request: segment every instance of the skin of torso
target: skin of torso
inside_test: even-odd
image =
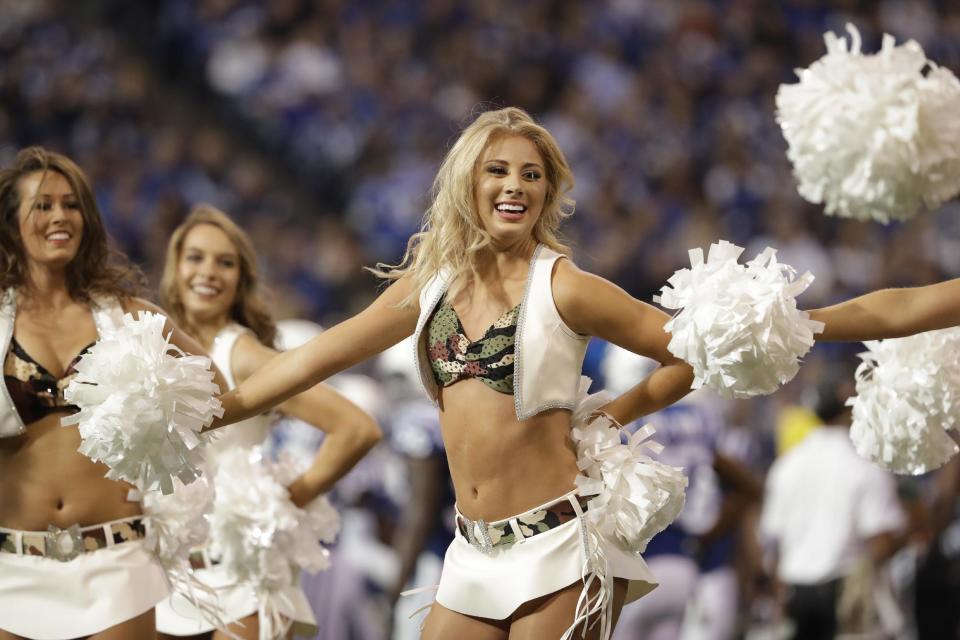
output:
[[[50,414],[26,426],[25,432],[19,436],[0,438],[0,526],[30,531],[45,531],[49,525],[65,528],[78,523],[81,527],[140,514],[140,505],[127,499],[131,485],[104,478],[108,468],[77,452],[81,442],[77,426],[61,427],[60,421],[68,412],[62,411]],[[98,338],[91,311],[78,303],[58,316],[35,316],[27,311],[18,310],[14,334],[27,353],[58,376],[80,350]]]
[[[570,437],[570,412],[562,409],[548,410],[522,422],[517,420],[513,396],[492,390],[478,380],[467,378],[439,390],[440,423],[459,510],[469,518],[493,521],[509,517],[543,504],[572,490],[578,471],[574,447]],[[477,339],[495,319],[522,299],[527,275],[525,262],[520,259],[516,276],[496,283],[493,288],[475,285],[469,294],[457,296],[453,303],[469,339]]]
[[[546,411],[522,422],[516,419],[513,397],[493,391],[478,381],[469,379],[460,381],[442,390],[440,421],[459,510],[471,519],[500,520],[533,508],[572,490],[577,472],[576,456],[570,437],[570,411],[559,409]]]

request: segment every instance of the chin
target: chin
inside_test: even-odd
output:
[[[224,312],[223,305],[217,301],[207,301],[183,297],[183,302],[184,310],[190,313],[204,318],[211,317]]]
[[[199,324],[214,323],[218,322],[221,318],[227,315],[226,311],[211,305],[206,307],[200,308],[194,307],[190,312]]]
[[[75,260],[77,256],[76,251],[68,253],[63,252],[45,257],[43,260],[36,261],[48,268],[57,269],[67,269]]]
[[[517,224],[513,225],[507,225],[498,225],[494,228],[487,231],[495,242],[511,244],[533,238],[533,229]]]

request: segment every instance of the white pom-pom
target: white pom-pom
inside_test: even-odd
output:
[[[646,440],[654,433],[652,427],[646,426],[633,435],[629,435],[603,415],[593,417],[596,411],[611,398],[604,392],[587,396],[590,380],[582,377],[577,408],[574,412],[571,433],[577,448],[578,465],[582,473],[575,479],[580,495],[597,495],[588,504],[586,516],[604,538],[618,541],[626,549],[642,553],[651,538],[675,520],[683,506],[687,480],[680,469],[666,465],[649,457],[643,449],[660,452],[660,445]],[[626,444],[622,442],[621,434],[628,436]]]
[[[809,272],[797,278],[792,267],[777,262],[774,249],[768,248],[744,266],[736,262],[744,249],[723,240],[711,246],[705,262],[700,248],[689,251],[692,267],[677,271],[654,299],[666,308],[679,310],[664,328],[672,334],[669,351],[691,365],[695,375],[693,389],[706,385],[725,397],[742,398],[771,393],[794,377],[799,369],[800,358],[808,352],[814,342],[813,334],[823,330],[823,324],[809,319],[809,314],[797,309],[795,298],[809,286],[814,277]]]
[[[781,86],[776,97],[777,117],[789,147],[787,152],[799,184],[799,194],[811,203],[826,203],[826,213],[865,220],[874,219],[887,224],[891,219],[908,219],[922,209],[932,210],[960,192],[960,120],[955,116],[960,108],[960,83],[950,71],[928,60],[919,44],[912,40],[896,47],[893,36],[885,35],[880,53],[865,56],[860,50],[860,35],[854,26],[847,24],[852,44],[830,32],[825,35],[827,54],[806,69],[798,70],[799,83]]]
[[[217,493],[211,521],[212,555],[219,558],[225,569],[234,580],[250,584],[260,595],[276,592],[295,584],[298,569],[314,572],[329,567],[329,553],[319,542],[332,542],[339,530],[339,516],[324,496],[315,499],[304,509],[298,508],[290,499],[286,486],[296,474],[285,462],[271,463],[265,460],[259,447],[249,451],[240,450],[230,451],[219,459],[216,477]]]
[[[948,431],[957,432],[960,417],[960,327],[918,334],[905,338],[865,342],[869,350],[859,355],[863,361],[857,369],[857,395],[847,401],[854,408],[850,435],[856,449],[860,455],[896,473],[919,474],[938,468],[958,452],[958,446]]]
[[[214,497],[214,489],[209,479],[205,475],[186,485],[175,479],[174,491],[168,496],[154,490],[143,495],[142,504],[144,512],[150,519],[146,545],[158,558],[168,572],[175,571],[188,561],[191,550],[204,545],[209,538],[210,528],[206,515],[212,512]]]
[[[187,485],[174,479],[174,491],[166,496],[158,491],[151,491],[144,494],[141,501],[144,513],[149,517],[145,546],[154,554],[164,569],[174,590],[192,603],[201,616],[216,628],[226,627],[216,591],[199,579],[190,566],[190,555],[193,550],[204,546],[208,542],[210,529],[208,518],[213,509],[214,489],[209,477],[206,473]]]
[[[199,447],[208,438],[200,432],[222,411],[208,358],[184,355],[163,333],[166,318],[159,314],[142,311],[137,319],[127,313],[119,326],[102,328],[101,338],[77,364],[78,374],[64,392],[66,399],[81,410],[61,420],[64,425],[78,424],[82,442],[79,451],[95,461],[101,461],[109,467],[107,478],[131,482],[144,493],[158,489],[166,495],[174,491],[174,477],[187,485],[198,476],[203,457]]]

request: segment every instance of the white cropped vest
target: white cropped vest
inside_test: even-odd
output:
[[[9,349],[14,330],[16,311],[16,295],[14,289],[7,289],[2,295],[0,302],[0,357],[5,358]],[[4,382],[0,391],[0,438],[17,436],[25,432],[25,426],[12,401],[8,388]],[[115,326],[121,322],[124,313],[119,301],[113,298],[98,298],[90,305],[99,338],[105,328]]]
[[[545,410],[557,408],[574,409],[583,361],[589,337],[575,333],[562,320],[556,307],[552,292],[552,273],[555,262],[564,256],[541,244],[536,249],[531,261],[515,334],[514,385],[514,401],[517,420],[526,420]],[[428,357],[425,328],[436,307],[449,286],[449,273],[442,272],[433,277],[422,290],[419,297],[420,314],[413,338],[415,360],[423,389],[431,400],[436,404],[438,389]]]

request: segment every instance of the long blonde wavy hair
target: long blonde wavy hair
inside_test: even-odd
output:
[[[414,280],[414,292],[400,304],[405,307],[415,304],[420,291],[442,268],[448,269],[451,283],[449,296],[457,296],[476,276],[480,254],[491,245],[491,237],[483,228],[475,202],[475,177],[482,154],[491,142],[509,135],[519,135],[528,139],[536,146],[544,161],[547,190],[542,213],[533,230],[534,239],[560,253],[570,255],[570,250],[559,238],[559,227],[563,219],[572,215],[575,204],[569,194],[574,184],[572,172],[554,137],[522,109],[510,107],[483,113],[463,131],[446,156],[433,183],[431,203],[425,213],[421,229],[410,238],[405,254],[399,265],[379,264],[371,272],[384,279],[395,280],[409,274]]]
[[[177,270],[185,239],[190,230],[201,224],[209,224],[223,231],[237,250],[240,273],[235,298],[230,310],[230,318],[239,324],[250,329],[262,344],[273,348],[277,333],[276,325],[260,293],[258,284],[259,280],[256,255],[253,245],[246,233],[225,213],[208,204],[201,204],[194,208],[183,223],[176,228],[169,240],[160,286],[161,305],[170,313],[175,322],[189,332],[194,333],[187,317],[177,285]]]

